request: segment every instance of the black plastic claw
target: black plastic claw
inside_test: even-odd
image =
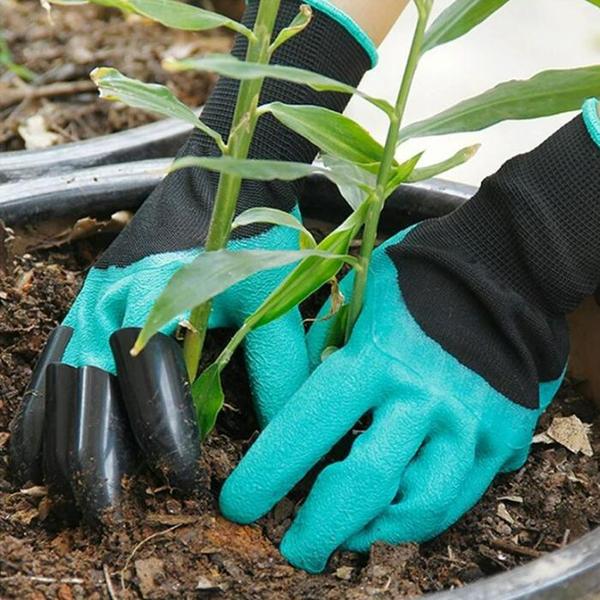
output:
[[[50,363],[59,362],[74,331],[70,327],[58,326],[50,335],[33,371],[31,382],[25,392],[20,406],[10,426],[11,432],[9,455],[10,466],[13,477],[18,485],[23,485],[28,482],[40,484],[42,480],[42,474],[41,453],[44,428],[45,404],[45,391],[46,369]]]
[[[132,470],[134,463],[134,455],[131,445],[129,430],[119,396],[116,378],[109,373],[92,366],[78,368],[77,379],[76,406],[72,426],[70,461],[70,481],[79,507],[85,519],[94,523],[103,521],[107,508],[117,512],[121,493],[122,478]]]
[[[180,347],[173,338],[160,334],[153,336],[143,351],[135,358],[131,356],[130,351],[140,331],[138,328],[126,328],[113,333],[110,341],[116,364],[120,388],[132,431],[145,458],[152,469],[167,480],[170,485],[183,491],[192,491],[198,486],[199,476],[200,438],[187,377]]]
[[[73,426],[76,409],[77,369],[68,365],[53,363],[48,366],[46,372],[46,416],[43,437],[43,461],[44,479],[53,498],[69,505],[75,504],[70,482],[71,478],[70,455]],[[76,516],[73,514],[64,516]]]

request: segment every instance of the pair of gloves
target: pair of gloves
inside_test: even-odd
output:
[[[366,414],[371,424],[355,440],[346,458],[324,468],[281,543],[281,552],[293,565],[318,573],[338,547],[365,552],[376,540],[391,543],[426,540],[445,530],[478,501],[497,473],[517,469],[525,463],[537,419],[552,399],[562,380],[569,349],[565,317],[600,281],[600,207],[600,121],[595,100],[589,100],[582,113],[534,151],[509,161],[498,173],[486,179],[476,197],[450,216],[418,225],[393,237],[377,250],[372,262],[365,304],[348,345],[320,362],[330,320],[316,320],[306,339],[297,310],[248,336],[245,351],[257,412],[264,430],[224,486],[219,500],[224,516],[246,524],[264,515]],[[173,272],[202,251],[217,178],[206,171],[188,169],[168,176],[92,270],[65,323],[42,360],[13,430],[12,459],[20,478],[61,475],[57,491],[71,489],[80,508],[90,497],[78,492],[72,469],[88,462],[74,459],[78,446],[64,442],[86,426],[83,405],[89,404],[86,371],[106,380],[103,394],[120,386],[124,407],[114,407],[123,438],[134,439],[155,469],[184,490],[194,486],[192,440],[195,432],[182,397],[187,393],[180,359],[170,337],[158,335],[137,364],[124,356],[123,348],[140,326]],[[275,62],[308,68],[356,85],[375,57],[373,46],[355,23],[325,0],[309,0],[316,14],[308,29],[280,49]],[[236,326],[255,309],[288,271],[261,272],[215,299],[210,326]],[[254,158],[312,161],[317,149],[268,117],[262,117],[249,155]],[[296,212],[297,183],[245,181],[237,210],[266,205]],[[320,105],[342,112],[348,99],[340,94],[316,94],[302,86],[268,80],[261,99]],[[278,227],[252,227],[236,232],[229,248],[298,248],[297,233]],[[226,137],[238,84],[222,78],[205,108],[203,119]],[[34,448],[28,418],[45,405],[47,422],[68,423],[62,443],[47,436]],[[75,370],[68,393],[74,416],[62,419],[54,396],[66,395],[54,383],[59,369]],[[194,134],[180,154],[215,155],[214,144],[201,134]],[[171,420],[162,454],[154,447],[161,407],[168,407]],[[287,25],[298,11],[299,0],[283,0],[277,28]],[[163,382],[149,374],[162,355],[169,356],[171,375]],[[257,9],[251,4],[246,12],[245,23],[251,25]],[[115,500],[118,468],[112,475],[116,483],[104,497]],[[341,283],[347,298],[352,289],[351,275]],[[245,42],[238,40],[233,53],[242,56]],[[146,406],[154,418],[143,419]],[[175,322],[163,331],[173,333]]]

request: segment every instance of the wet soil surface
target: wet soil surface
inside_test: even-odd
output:
[[[515,567],[573,541],[600,522],[600,476],[597,458],[572,453],[558,444],[535,444],[527,464],[519,472],[500,476],[476,508],[442,536],[427,544],[392,547],[376,545],[368,557],[341,552],[332,559],[328,572],[314,577],[290,567],[278,554],[277,545],[295,511],[299,497],[284,500],[256,526],[238,526],[220,518],[215,502],[223,481],[255,437],[255,423],[249,406],[247,384],[240,360],[228,369],[227,405],[204,451],[206,490],[193,498],[181,497],[144,472],[127,482],[129,502],[125,523],[100,533],[77,527],[64,530],[56,520],[43,488],[15,489],[7,472],[8,427],[45,338],[65,313],[97,248],[87,240],[64,249],[40,252],[0,262],[5,271],[0,288],[0,598],[65,599],[76,598],[245,598],[258,599],[399,598],[460,586],[477,579]],[[538,429],[544,432],[555,415],[577,415],[592,426],[588,435],[595,454],[600,453],[600,425],[596,411],[567,385]]]
[[[126,129],[154,121],[158,116],[100,99],[89,77],[90,70],[98,66],[113,66],[132,78],[167,85],[183,102],[193,107],[202,105],[214,81],[213,75],[192,72],[171,74],[162,69],[160,61],[169,56],[181,58],[212,52],[228,52],[232,37],[223,31],[200,33],[171,30],[134,16],[124,17],[119,11],[95,6],[53,7],[51,21],[38,0],[0,0],[0,43],[4,39],[12,55],[12,61],[32,72],[31,81],[21,80],[0,60],[0,151],[24,149],[26,138],[32,144],[52,145],[85,139]],[[220,1],[224,9],[239,4],[239,0]]]

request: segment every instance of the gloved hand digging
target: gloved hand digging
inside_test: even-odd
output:
[[[172,321],[135,360],[128,353],[153,304],[173,274],[201,252],[206,236],[219,176],[199,169],[187,169],[170,174],[144,204],[133,220],[91,270],[80,293],[61,327],[54,333],[36,369],[20,411],[13,422],[10,451],[11,465],[18,483],[48,481],[52,493],[77,503],[84,514],[96,518],[105,507],[117,504],[122,476],[132,465],[135,446],[154,470],[171,486],[187,491],[197,486],[199,450],[198,432],[180,350],[171,337],[178,323]],[[273,62],[312,70],[356,86],[370,65],[376,51],[355,24],[327,2],[315,1],[314,17],[307,29],[276,51]],[[249,336],[244,350],[260,421],[267,422],[308,376],[308,361],[301,318],[297,310]],[[238,327],[284,277],[286,269],[261,273],[233,287],[214,300],[210,327]],[[267,116],[261,117],[248,155],[252,158],[313,162],[317,148]],[[297,212],[298,183],[244,181],[236,212],[257,206],[267,206]],[[269,80],[265,82],[260,102],[279,101],[302,104],[316,104],[341,112],[349,100],[345,94],[315,92],[304,86]],[[235,231],[228,249],[298,249],[298,232],[281,227],[249,226]],[[202,120],[227,139],[237,96],[238,82],[222,78],[203,109]],[[218,155],[214,142],[203,133],[195,132],[178,155]],[[299,12],[300,0],[282,0],[275,32],[288,25]],[[244,16],[245,25],[253,26],[258,4],[251,3]],[[245,57],[246,41],[239,37],[232,53],[239,58]]]
[[[527,457],[537,419],[551,401],[563,377],[568,351],[566,315],[600,284],[600,122],[595,101],[587,101],[583,113],[532,152],[512,159],[496,174],[486,179],[477,195],[462,208],[447,217],[424,223],[402,232],[378,249],[372,262],[364,307],[348,344],[325,360],[267,427],[223,487],[220,503],[224,516],[245,524],[265,514],[367,413],[373,422],[356,438],[346,458],[323,469],[281,544],[281,551],[293,565],[319,573],[337,547],[366,552],[375,541],[394,543],[429,540],[452,524],[477,502],[497,473],[521,468]],[[313,365],[318,365],[330,321],[316,322],[308,336]],[[352,282],[346,278],[342,285],[345,295],[351,294]]]

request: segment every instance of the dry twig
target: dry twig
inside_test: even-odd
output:
[[[538,558],[544,554],[544,553],[529,547],[519,545],[509,541],[505,540],[498,539],[490,540],[490,544],[496,548],[513,554],[521,554],[521,555],[533,558]]]
[[[0,581],[4,581],[13,579],[24,578],[34,582],[45,584],[61,583],[75,585],[81,585],[85,583],[84,579],[75,577],[58,578],[43,576],[27,575],[23,573],[19,573],[17,574],[4,577],[0,577]]]
[[[9,90],[5,92],[0,100],[0,109],[6,108],[24,100],[58,96],[68,96],[97,90],[96,85],[92,81],[84,80],[78,81],[58,82],[38,87],[29,86],[14,90]]]
[[[115,592],[114,587],[112,583],[111,576],[107,565],[103,563],[103,571],[108,593],[111,600],[119,600]]]
[[[184,525],[186,523],[179,523],[162,531],[154,533],[140,541],[134,548],[128,557],[123,567],[120,572],[120,577],[121,585],[122,589],[125,589],[125,574],[133,558],[140,548],[148,542],[155,538],[160,536],[165,535],[178,528]]]

